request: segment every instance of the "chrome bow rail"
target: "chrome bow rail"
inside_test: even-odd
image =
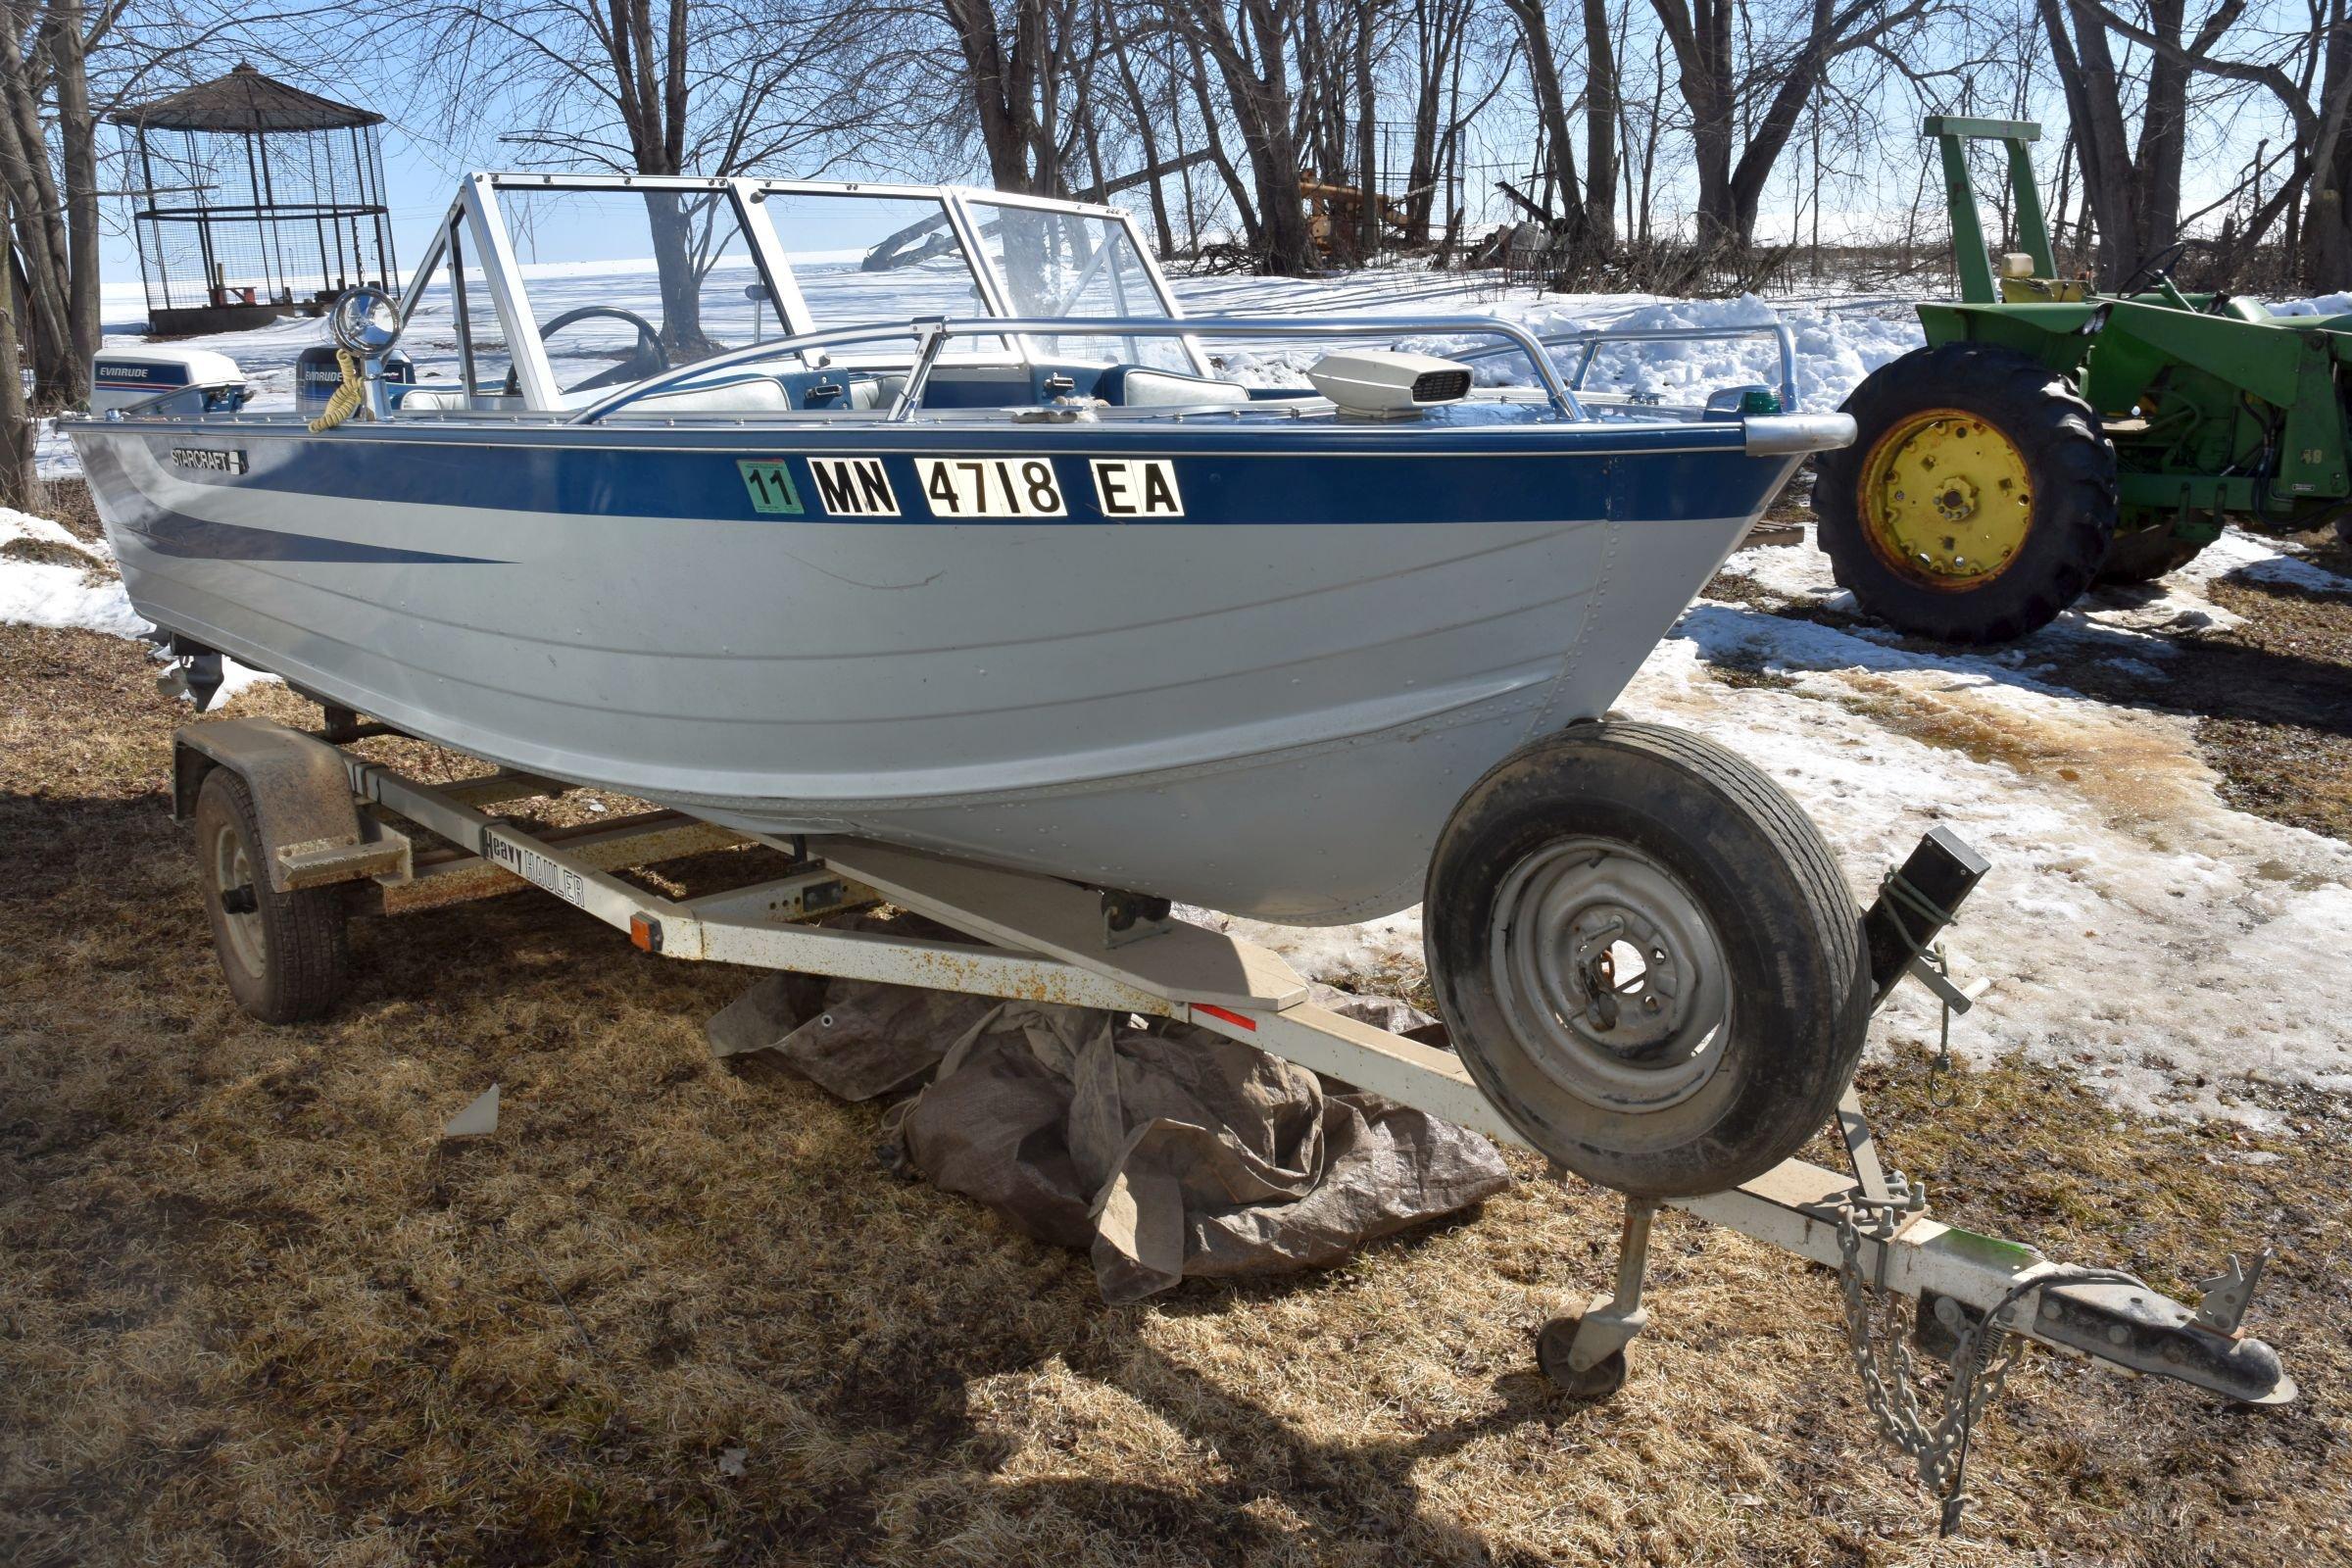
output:
[[[1776,316],[1772,320],[1737,324],[1677,327],[1621,327],[1608,325],[1539,334],[1535,340],[1546,349],[1574,347],[1582,350],[1567,383],[1573,393],[1584,392],[1586,379],[1603,347],[1615,343],[1704,341],[1769,337],[1777,341],[1780,363],[1779,396],[1783,413],[1797,413],[1800,407],[1795,387],[1793,338],[1786,323]],[[1508,350],[1487,347],[1452,357],[1469,363],[1495,358]]]

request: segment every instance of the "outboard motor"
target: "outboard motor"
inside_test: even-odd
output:
[[[296,361],[295,379],[296,411],[307,417],[321,414],[342,382],[336,345],[322,343],[304,350]],[[417,375],[413,359],[405,351],[394,349],[382,356],[382,382],[391,407],[397,407],[406,388],[416,383]]]
[[[102,416],[163,399],[145,412],[182,416],[212,413],[231,413],[242,407],[250,394],[246,378],[233,359],[214,351],[164,346],[134,345],[100,350],[93,358],[91,412]]]

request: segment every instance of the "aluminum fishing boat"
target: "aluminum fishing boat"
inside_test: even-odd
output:
[[[1784,384],[1731,389],[1694,409],[1580,389],[1521,325],[1480,318],[1185,318],[1132,220],[1116,209],[948,188],[719,179],[479,173],[466,179],[405,293],[345,300],[346,389],[330,349],[308,358],[305,406],[274,413],[220,356],[144,349],[101,356],[104,415],[69,422],[135,605],[187,654],[221,653],[398,728],[519,769],[608,788],[760,834],[847,832],[1289,923],[1356,921],[1419,900],[1435,838],[1466,788],[1520,744],[1600,713],[1806,454],[1850,439],[1850,419],[1796,412]],[[1291,367],[1290,386],[1240,385],[1218,366]]]

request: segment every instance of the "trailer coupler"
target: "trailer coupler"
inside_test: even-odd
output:
[[[2136,1281],[2058,1282],[2040,1287],[2030,1336],[2134,1371],[2174,1378],[2240,1402],[2268,1405],[2289,1402],[2299,1391],[2272,1347],[2243,1333],[2210,1326],[2190,1309]]]
[[[1869,1406],[1886,1437],[1915,1462],[1921,1481],[1941,1502],[1943,1531],[1955,1528],[1966,1499],[1962,1489],[1975,1419],[1993,1401],[2027,1339],[2133,1372],[2165,1376],[2250,1405],[2287,1403],[2298,1392],[2273,1348],[2238,1329],[2269,1253],[2244,1270],[2233,1256],[2191,1310],[2129,1273],[2060,1264],[2030,1248],[1930,1219],[1924,1187],[1885,1165],[1856,1093],[1849,1087],[1838,1110],[1849,1170],[1843,1174],[1793,1159],[1729,1192],[1674,1200],[1677,1207],[1836,1269],[1844,1300],[1848,1347]],[[1864,921],[1877,1004],[1905,977],[1919,981],[1943,1002],[1945,1021],[1970,1009],[1974,989],[1953,985],[1935,941],[1989,867],[1985,859],[1946,828],[1938,827],[1889,875]],[[1560,1387],[1578,1397],[1607,1397],[1625,1381],[1625,1349],[1647,1324],[1642,1295],[1655,1200],[1628,1198],[1616,1291],[1545,1325],[1537,1345],[1540,1363]],[[1952,1367],[1939,1408],[1916,1392],[1917,1350]],[[1909,1325],[1897,1310],[1906,1297],[1918,1303]]]

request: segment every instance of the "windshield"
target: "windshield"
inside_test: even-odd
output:
[[[784,322],[742,230],[730,193],[721,189],[576,189],[502,185],[498,197],[527,299],[559,387],[569,393],[608,389],[781,333]]]
[[[1113,218],[983,201],[972,204],[987,258],[994,267],[1016,316],[1031,318],[1074,317],[1166,318],[1170,314],[1125,223]],[[1172,336],[1111,336],[1071,334],[1047,339],[1049,351],[1058,358],[1104,360],[1185,370],[1193,368],[1179,338]]]
[[[815,329],[905,319],[910,316],[975,317],[989,314],[971,263],[943,203],[933,198],[769,189],[763,205]]]

